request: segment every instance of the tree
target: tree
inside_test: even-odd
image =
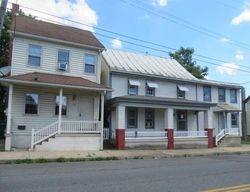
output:
[[[205,78],[208,74],[208,67],[202,67],[198,65],[197,65],[195,60],[193,60],[193,56],[194,50],[193,48],[188,48],[180,47],[180,49],[172,53],[171,51],[169,54],[170,58],[174,59],[179,62],[182,66],[194,76],[199,79],[205,79]]]

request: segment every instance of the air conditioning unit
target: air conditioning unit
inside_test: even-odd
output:
[[[67,71],[68,66],[68,62],[60,62],[59,65],[59,70],[62,71]]]

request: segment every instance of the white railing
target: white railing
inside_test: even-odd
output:
[[[192,138],[203,137],[207,137],[207,131],[174,131],[174,137],[177,138]]]
[[[34,146],[39,143],[53,136],[58,133],[58,122],[55,122],[41,129],[36,131],[33,129],[32,128],[31,141],[31,148],[32,150]]]
[[[62,121],[61,128],[61,133],[100,133],[102,130],[101,126],[101,122],[99,121]]]
[[[167,137],[167,132],[165,131],[126,131],[125,134],[125,139],[166,139]]]
[[[103,128],[103,139],[105,140],[109,140],[110,138],[110,129],[108,128]]]
[[[217,134],[215,138],[215,143],[217,147],[219,141],[223,138],[224,138],[224,137],[226,133],[226,131],[224,129],[220,131],[219,134]]]
[[[61,124],[61,129],[59,129],[58,122],[58,121],[55,122],[43,128],[36,131],[33,129],[32,128],[31,139],[31,149],[33,149],[35,145],[42,142],[51,137],[59,133],[70,133],[74,134],[87,133],[101,133],[102,129],[102,125],[100,121],[62,121]]]
[[[240,136],[238,135],[240,135],[239,128],[232,128],[228,129],[225,129],[225,133],[228,135]]]

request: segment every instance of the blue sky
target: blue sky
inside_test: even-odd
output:
[[[152,0],[143,0],[152,10],[156,10],[160,13],[161,11],[169,13],[186,20],[192,23],[224,35],[220,37],[215,38],[193,31],[182,26],[161,18],[143,10],[131,6],[118,0],[107,0],[101,4],[99,0],[89,0],[88,3],[97,13],[98,17],[98,27],[104,28],[113,31],[175,48],[179,48],[181,46],[194,48],[196,53],[229,62],[237,65],[236,68],[240,65],[250,66],[249,60],[250,52],[250,39],[248,34],[250,34],[250,22],[244,21],[236,25],[232,23],[233,18],[239,16],[244,10],[248,9],[248,1],[222,0],[168,0],[166,6],[156,6],[152,4]],[[250,74],[236,70],[225,72],[223,70],[219,72],[217,66],[212,65],[201,62],[196,62],[200,65],[209,67],[209,72],[208,79],[241,83],[250,81]],[[147,49],[138,47],[123,43],[122,49],[131,48],[143,51],[147,51],[151,54],[155,54],[165,56],[165,53],[157,52]],[[247,44],[242,47],[231,44],[231,39]],[[220,65],[225,63],[223,62],[209,61]],[[249,95],[250,90],[246,87],[250,84],[244,84]],[[110,47],[110,42],[103,42],[108,47]],[[229,39],[229,42],[223,42],[222,39]],[[250,69],[238,67],[238,68],[250,71]],[[110,41],[105,38],[100,38],[106,41]]]
[[[199,61],[196,63],[202,66],[208,66],[209,70],[208,79],[237,83],[242,83],[250,81],[250,37],[249,39],[250,29],[250,0],[73,0],[69,1],[65,0],[45,0],[41,1],[33,0],[18,0],[19,4],[67,18],[81,22],[86,23],[91,26],[98,27],[126,35],[149,41],[177,49],[181,46],[194,48],[196,54],[202,55],[221,60],[221,62],[206,60],[216,64],[216,66]],[[143,52],[164,57],[168,57],[167,53],[152,50],[136,46],[122,42],[122,38],[117,35],[112,35],[105,33],[112,36],[113,40],[99,36],[97,36],[103,42],[106,47],[114,47],[129,51],[136,50]],[[190,22],[187,27],[193,27],[198,24],[197,30],[202,30],[202,34],[189,29],[180,24],[184,18],[185,22]],[[178,24],[171,22],[166,14],[171,14],[179,18]],[[32,11],[23,9],[24,11],[40,17],[48,17]],[[141,7],[146,8],[149,12],[132,6],[127,2],[132,2]],[[244,85],[248,94],[250,94],[250,83]],[[98,33],[104,33],[104,32],[89,27],[88,29],[93,30]],[[58,19],[57,20],[69,25],[76,25]],[[240,42],[239,46],[233,45],[234,41]],[[213,31],[212,37],[205,34]],[[154,14],[162,14],[165,18],[160,17]],[[249,71],[248,73],[239,70],[244,70]],[[201,27],[208,29],[204,31]],[[248,68],[241,67],[246,65]],[[163,50],[169,51],[167,48]]]

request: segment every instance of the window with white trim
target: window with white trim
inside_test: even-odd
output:
[[[203,100],[206,101],[211,101],[211,87],[209,86],[203,86]]]
[[[138,113],[137,108],[127,108],[127,128],[137,128],[137,123]]]
[[[65,50],[59,50],[58,53],[58,69],[62,71],[67,71],[69,66],[69,51]]]
[[[145,128],[148,129],[154,129],[155,118],[154,109],[145,109]]]
[[[237,103],[237,90],[235,89],[230,89],[230,102],[233,103]]]
[[[97,60],[96,55],[90,54],[85,54],[85,67],[84,71],[87,73],[93,73],[94,75],[96,68],[96,62]]]
[[[239,118],[238,113],[231,113],[231,125],[233,128],[237,128],[238,126],[238,116]]]
[[[35,45],[29,45],[29,51],[28,60],[28,64],[34,66],[40,66],[41,64],[41,46]]]
[[[218,88],[218,101],[221,102],[225,102],[226,101],[225,92],[225,88]]]
[[[26,93],[25,102],[25,114],[38,114],[38,103],[39,95],[35,93]]]
[[[67,97],[66,96],[62,96],[62,109],[61,114],[63,115],[67,115]],[[55,115],[59,115],[59,110],[60,96],[56,96],[55,107]]]
[[[183,99],[185,99],[185,93],[187,92],[180,90],[180,89],[177,85],[177,97]]]

